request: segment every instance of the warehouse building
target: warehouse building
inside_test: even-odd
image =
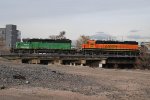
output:
[[[17,26],[15,25],[10,24],[6,25],[6,28],[0,28],[0,46],[2,46],[8,49],[13,48],[15,48],[16,41],[17,42],[21,41],[21,34],[19,30],[17,30]]]

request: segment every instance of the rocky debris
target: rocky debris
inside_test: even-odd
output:
[[[92,77],[82,76],[81,75],[69,74],[67,73],[49,69],[47,66],[39,65],[14,65],[0,64],[0,85],[4,85],[3,84],[9,88],[10,87],[21,85],[25,85],[35,87],[42,87],[57,90],[63,90],[67,91],[78,92],[87,95],[94,95],[103,91],[113,91],[113,87],[109,88],[104,84],[100,84],[96,83]]]
[[[3,85],[1,85],[0,88],[1,90],[7,88]]]
[[[26,80],[25,76],[19,75],[21,74],[15,74],[17,75],[13,75],[14,80],[15,79],[19,79]]]
[[[28,84],[31,82],[27,81],[24,83]]]
[[[149,79],[150,75],[149,71],[138,71],[132,70],[128,71],[124,70],[103,70],[87,68],[83,68],[60,66],[55,66],[51,65],[51,67],[40,65],[33,65],[4,63],[0,63],[0,90],[3,89],[7,88],[9,90],[12,86],[12,88],[20,86],[21,88],[25,86],[25,88],[40,87],[48,89],[53,91],[58,90],[77,92],[86,95],[94,97],[103,96],[108,98],[108,100],[149,100],[150,96],[150,81]],[[73,74],[68,74],[71,73]]]

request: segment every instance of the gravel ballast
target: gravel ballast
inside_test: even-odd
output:
[[[98,99],[90,99],[93,100],[101,100],[97,97],[104,98],[103,100],[149,100],[150,96],[150,71],[146,70],[128,70],[110,69],[94,68],[74,66],[64,66],[50,65],[48,66],[44,65],[22,64],[7,62],[8,63],[3,62],[2,64],[0,61],[0,95],[3,94],[0,97],[7,97],[7,92],[8,94],[13,93],[10,90],[14,88],[17,89],[23,89],[21,90],[22,92],[24,88],[30,89],[35,88],[42,88],[47,89],[50,91],[59,91],[75,93],[76,95],[79,94],[89,97],[93,97]],[[29,95],[25,95],[25,96],[32,95],[32,96],[36,95],[36,92],[32,94],[28,93],[27,94]],[[79,99],[70,99],[73,100],[82,100],[82,97],[81,99],[77,96],[75,97]],[[54,93],[54,98],[57,97]],[[40,98],[36,100],[41,100]],[[23,91],[23,95],[24,97],[24,92]],[[54,100],[58,100],[59,99],[54,99]],[[4,100],[8,100],[7,98]],[[15,93],[12,94],[16,95]],[[48,100],[50,99],[45,99]]]
[[[65,73],[66,72],[61,72],[56,70],[52,70],[47,67],[49,66],[37,65],[16,65],[4,64],[0,64],[0,85],[6,88],[10,88],[14,86],[18,86],[22,85],[36,87],[40,87],[52,89],[57,90],[64,90],[68,91],[77,92],[87,95],[94,95],[99,92],[108,91],[113,91],[113,88],[109,88],[103,84],[96,83],[92,78],[85,76],[78,75]]]

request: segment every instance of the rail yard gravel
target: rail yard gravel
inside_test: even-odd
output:
[[[97,90],[97,92],[101,92],[103,88],[104,91],[113,91],[113,89],[111,87],[110,89],[103,84],[99,84],[95,82],[94,81],[92,78],[79,75],[71,74],[66,73],[54,70],[47,68],[47,66],[33,65],[20,65],[22,66],[5,65],[1,64],[0,67],[0,85],[5,87],[10,88],[14,86],[24,85],[29,86],[36,87],[40,87],[52,89],[57,90],[66,90],[75,92],[79,92],[83,94],[90,95],[95,95]]]
[[[89,98],[95,100],[103,99],[104,100],[127,100],[125,99],[132,100],[149,100],[150,96],[150,75],[149,71],[124,70],[103,69],[97,68],[80,67],[62,66],[52,65],[48,66],[44,65],[36,65],[20,64],[16,64],[8,62],[1,62],[0,65],[0,100],[6,100],[4,97],[5,97],[9,100],[16,100],[16,97],[9,98],[9,95],[5,96],[8,91],[14,88],[18,91],[28,89],[33,89],[37,88],[48,89],[48,91],[53,91],[54,94],[57,91],[62,91],[74,93],[77,95],[73,97],[75,98],[66,99],[69,100],[81,100]],[[58,97],[53,95],[51,99],[44,99],[36,98],[36,100],[63,100],[62,97],[56,99],[54,98]],[[27,93],[26,98],[30,95],[30,99],[32,100],[36,94],[32,95]],[[22,100],[26,100],[24,99],[22,98]],[[24,97],[24,95],[21,96]],[[2,98],[3,95],[3,99]]]

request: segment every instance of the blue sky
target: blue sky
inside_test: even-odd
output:
[[[30,37],[41,38],[46,38],[50,35],[57,34],[61,31],[64,30],[66,31],[66,36],[71,39],[77,39],[80,35],[84,34],[85,35],[93,35],[99,32],[103,33],[102,32],[118,37],[130,37],[130,39],[133,39],[137,37],[146,38],[150,35],[150,0],[0,0],[0,27],[5,27],[6,24],[14,24],[18,25],[18,29],[21,30],[22,36],[24,38]]]

